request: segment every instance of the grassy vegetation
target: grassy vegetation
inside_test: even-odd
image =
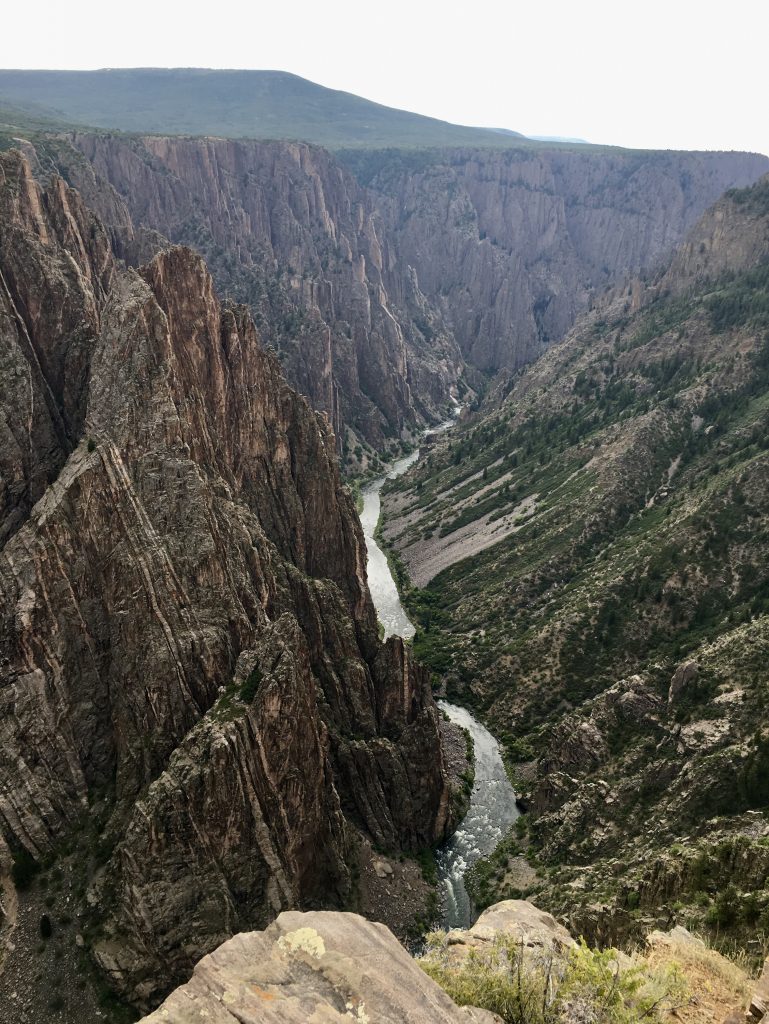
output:
[[[401,856],[405,856],[417,863],[421,871],[423,879],[430,888],[427,894],[423,911],[415,915],[409,927],[409,936],[415,940],[420,940],[430,928],[434,927],[438,916],[439,905],[437,864],[434,849],[426,847],[415,852],[407,852]]]
[[[18,147],[18,138],[22,138],[44,146],[59,133],[72,130],[80,126],[69,122],[55,111],[50,111],[33,104],[17,105],[4,99],[0,93],[0,151]]]
[[[555,953],[534,956],[512,938],[501,936],[485,950],[471,950],[458,966],[449,959],[444,935],[434,934],[428,952],[420,962],[423,969],[461,1006],[476,1006],[498,1014],[506,1024],[555,1024],[580,1012],[580,1018],[600,1024],[628,1024],[665,1019],[670,1011],[685,1004],[687,995],[686,986],[677,968],[672,964],[656,969],[640,964],[620,967],[615,949],[600,951],[581,944],[566,955]]]
[[[240,698],[247,704],[251,703],[263,679],[263,673],[259,667],[255,666],[245,679],[240,689]]]

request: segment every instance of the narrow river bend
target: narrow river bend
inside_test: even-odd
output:
[[[455,833],[437,852],[437,859],[444,927],[468,927],[475,920],[476,912],[462,878],[466,870],[479,859],[490,854],[518,815],[514,792],[505,771],[498,743],[487,729],[477,721],[467,709],[440,700],[439,707],[452,721],[468,730],[473,739],[475,755],[475,780],[467,814]],[[394,463],[387,474],[369,483],[362,491],[363,509],[360,517],[367,547],[369,588],[386,637],[393,635],[411,638],[415,630],[403,607],[385,555],[374,538],[381,508],[380,493],[386,480],[401,476],[420,456],[417,451]],[[437,429],[448,429],[450,421]]]

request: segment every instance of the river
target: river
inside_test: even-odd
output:
[[[475,719],[467,709],[440,700],[439,706],[449,719],[469,731],[473,739],[475,755],[475,779],[468,812],[454,835],[439,848],[436,858],[441,889],[444,928],[467,927],[475,920],[476,912],[464,882],[464,873],[477,860],[491,853],[518,815],[514,792],[505,771],[498,743],[489,731]],[[394,463],[387,474],[369,483],[362,491],[363,509],[360,516],[367,547],[369,587],[385,636],[398,635],[408,639],[414,635],[415,630],[403,607],[385,555],[374,538],[381,509],[380,492],[386,481],[402,475],[419,457],[418,450]],[[451,419],[435,430],[446,430],[453,424]]]
[[[515,800],[515,794],[506,772],[498,743],[491,733],[466,709],[440,700],[439,706],[453,722],[468,730],[473,739],[475,759],[475,779],[468,812],[456,831],[437,851],[438,874],[443,888],[443,925],[447,928],[468,928],[478,916],[464,882],[464,872],[480,858],[490,854],[507,832],[510,826],[519,815]]]
[[[367,567],[369,586],[379,619],[384,629],[384,639],[394,634],[408,639],[414,636],[415,630],[402,605],[386,556],[375,540],[374,533],[379,520],[381,508],[380,492],[386,481],[400,476],[419,458],[419,449],[396,461],[388,473],[365,486],[362,491],[363,507],[360,518],[365,538],[368,558]]]

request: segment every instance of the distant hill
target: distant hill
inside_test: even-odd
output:
[[[0,97],[0,137],[7,135],[12,136],[15,131],[26,133],[60,131],[74,126],[68,124],[61,115],[32,103],[25,104],[21,106],[15,105]]]
[[[346,92],[329,89],[287,72],[148,68],[87,71],[0,71],[0,108],[13,108],[20,120],[26,110],[35,116],[93,127],[143,133],[205,135],[246,138],[299,139],[331,147],[511,146],[527,141],[517,133],[465,127],[378,104]]]
[[[559,143],[566,143],[578,145],[591,145],[588,141],[580,138],[572,137],[537,135],[526,136],[533,141]]]
[[[493,128],[488,130],[504,136],[513,136],[520,139],[522,137],[529,141],[549,143],[558,143],[580,145],[592,145],[585,140],[580,138],[572,137],[541,135],[533,135],[523,136],[519,133],[503,128]]]

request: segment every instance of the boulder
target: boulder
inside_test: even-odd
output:
[[[489,907],[468,930],[454,929],[447,934],[446,940],[451,961],[458,962],[473,949],[483,948],[501,936],[508,937],[521,946],[524,954],[539,955],[562,954],[576,946],[576,942],[568,931],[551,915],[525,900],[506,900]]]
[[[748,1007],[746,1016],[748,1021],[759,1021],[765,1019],[769,1008],[769,957],[765,961],[762,972]]]
[[[666,932],[658,930],[653,931],[647,936],[646,941],[649,946],[653,947],[660,944],[667,945],[681,945],[695,947],[701,949],[706,949],[705,943],[698,937],[694,935],[682,926],[678,925]]]
[[[671,679],[668,695],[668,703],[672,704],[685,689],[694,681],[698,678],[699,672],[699,668],[695,661],[687,661],[678,666]]]
[[[172,993],[156,1011],[144,1018],[144,1024],[305,1024],[309,1021],[375,1024],[502,1024],[499,1017],[481,1009],[457,1006],[419,967],[387,928],[349,912],[283,912],[265,931],[237,934],[199,962],[190,981]]]

